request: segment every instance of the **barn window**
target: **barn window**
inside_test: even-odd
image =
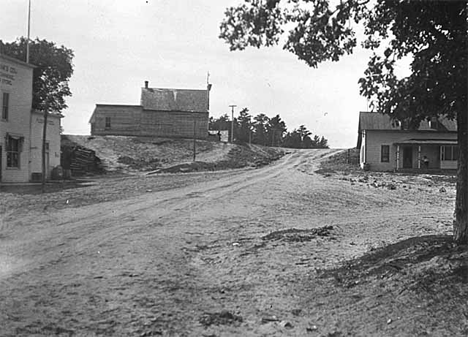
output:
[[[20,168],[20,155],[22,148],[23,137],[17,137],[7,136],[6,139],[6,147],[7,167],[10,168]]]
[[[389,162],[390,146],[388,145],[382,145],[381,148],[381,162]]]
[[[8,120],[9,110],[9,93],[3,93],[2,102],[2,119],[4,120]]]
[[[458,146],[441,146],[441,160],[444,161],[456,161],[458,160],[459,152]]]
[[[105,117],[105,127],[106,129],[110,129],[111,127],[111,117]]]

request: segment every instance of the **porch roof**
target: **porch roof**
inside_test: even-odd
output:
[[[407,139],[409,140],[398,141],[400,142],[395,142],[394,145],[456,145],[458,144],[457,140],[449,139]]]

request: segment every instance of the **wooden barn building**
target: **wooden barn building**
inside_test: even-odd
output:
[[[208,85],[206,90],[180,89],[154,88],[148,87],[148,81],[145,81],[145,85],[141,90],[141,98],[140,105],[97,104],[95,109],[90,119],[91,129],[91,135],[149,136],[175,138],[189,138],[206,139],[208,135],[209,103],[211,84]]]

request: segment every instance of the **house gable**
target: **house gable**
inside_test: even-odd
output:
[[[387,130],[401,131],[405,130],[405,128],[403,123],[399,121],[393,121],[389,115],[373,112],[360,112],[359,119],[359,130],[382,130],[389,131]],[[456,121],[441,117],[442,118],[421,121],[417,130],[407,130],[405,131],[428,131],[451,132],[457,132],[457,126]]]

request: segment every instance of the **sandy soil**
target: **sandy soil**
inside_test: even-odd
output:
[[[335,150],[295,150],[269,166],[228,171],[98,179],[88,187],[63,191],[46,197],[4,194],[12,203],[3,201],[0,236],[0,323],[2,336],[95,336],[404,336],[431,335],[462,336],[468,334],[467,269],[456,253],[447,238],[450,232],[456,186],[449,180],[387,174],[353,174],[319,170],[319,163],[339,151]],[[442,257],[427,253],[432,249],[445,253]]]
[[[77,145],[95,151],[96,155],[101,161],[107,171],[118,171],[128,173],[136,173],[143,171],[154,170],[158,168],[165,168],[184,163],[191,163],[193,160],[194,144],[192,139],[176,139],[145,137],[115,136],[93,136],[71,135],[62,135],[62,144]],[[230,150],[239,146],[238,145],[221,142],[197,140],[195,143],[195,148],[196,160],[208,163],[219,161],[226,159]]]

